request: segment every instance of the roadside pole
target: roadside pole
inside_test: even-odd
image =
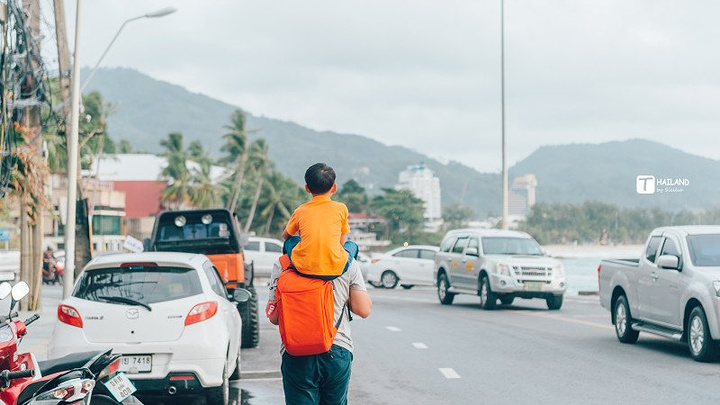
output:
[[[67,207],[65,238],[66,265],[64,273],[63,286],[63,298],[68,298],[71,294],[74,282],[75,262],[76,205],[77,189],[77,172],[76,168],[78,164],[78,144],[80,92],[79,49],[79,42],[81,22],[81,0],[76,0],[76,21],[72,77],[71,112],[71,118],[68,124],[70,130],[68,134],[68,174]]]
[[[505,95],[505,49],[504,26],[504,0],[501,0],[501,10],[500,15],[501,19],[501,120],[502,142],[502,229],[509,229],[508,217],[509,215],[508,198],[509,200],[508,189],[509,184],[508,177],[506,142]]]

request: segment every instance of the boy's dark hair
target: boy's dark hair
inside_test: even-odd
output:
[[[332,167],[329,166],[324,163],[316,163],[308,168],[305,173],[304,179],[308,188],[313,195],[324,194],[330,190],[335,182],[336,176],[335,172]]]

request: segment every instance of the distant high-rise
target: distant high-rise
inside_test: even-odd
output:
[[[532,174],[528,174],[514,179],[510,190],[509,203],[509,216],[526,216],[536,201],[535,198],[535,190],[537,186],[537,178]]]
[[[395,189],[407,189],[413,192],[416,197],[422,199],[425,204],[425,209],[424,216],[427,221],[436,221],[442,219],[441,195],[439,178],[434,175],[433,171],[428,168],[424,163],[410,166],[399,174],[399,182]]]

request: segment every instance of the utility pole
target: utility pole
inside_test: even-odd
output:
[[[21,85],[21,97],[27,100],[27,105],[23,114],[23,120],[22,124],[25,128],[29,137],[28,142],[33,154],[41,157],[44,149],[42,136],[41,109],[39,94],[40,82],[43,78],[38,76],[41,71],[40,48],[41,31],[40,26],[40,7],[39,0],[23,0],[23,9],[28,17],[27,26],[30,34],[26,44],[26,52],[30,55],[28,64],[25,68],[26,76]],[[27,305],[29,309],[36,310],[40,304],[40,289],[42,282],[42,248],[44,232],[43,222],[44,218],[44,207],[39,206],[26,229],[30,231],[27,239],[25,239],[30,257],[26,264],[30,266],[27,273],[27,281],[30,286],[30,295]],[[41,189],[45,192],[46,179],[42,178]]]
[[[66,253],[66,265],[63,283],[63,298],[69,297],[72,291],[75,275],[75,246],[77,185],[78,175],[77,170],[71,170],[77,167],[79,159],[78,142],[80,95],[79,54],[79,36],[81,24],[81,0],[77,0],[76,7],[75,45],[72,75],[71,112],[71,118],[69,122],[68,143],[68,166],[67,219],[65,239]]]
[[[501,4],[501,10],[500,14],[501,20],[501,120],[502,142],[502,229],[508,229],[509,227],[508,219],[509,213],[508,201],[509,197],[508,192],[508,172],[507,161],[506,138],[505,91],[505,44],[504,21],[504,0],[500,0]]]
[[[65,117],[67,146],[66,150],[70,152],[71,110],[70,88],[71,84],[70,76],[72,67],[70,59],[64,4],[64,0],[54,0],[54,8],[58,55],[58,61],[60,73],[60,90],[63,101],[63,112]],[[92,255],[90,237],[90,222],[88,214],[87,202],[83,197],[81,166],[78,158],[75,170],[76,174],[76,218],[77,218],[75,242],[75,268],[77,274],[90,260]],[[68,174],[71,168],[68,167]]]

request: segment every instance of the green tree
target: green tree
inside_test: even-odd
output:
[[[188,154],[194,163],[190,171],[191,177],[190,181],[189,198],[190,202],[194,207],[201,208],[216,208],[222,206],[223,196],[226,190],[222,185],[215,184],[212,177],[213,160],[209,157],[200,141],[193,141],[188,148]]]
[[[342,185],[340,191],[337,195],[337,199],[347,205],[349,212],[366,212],[369,200],[365,189],[354,179],[350,179]]]
[[[244,229],[246,233],[250,230],[256,213],[260,195],[263,189],[263,184],[266,178],[272,169],[272,162],[269,157],[269,148],[265,140],[261,138],[254,141],[250,144],[249,162],[255,182],[255,190]]]
[[[264,225],[261,225],[260,232],[267,235],[275,234],[280,235],[290,217],[292,210],[307,200],[307,193],[290,179],[277,172],[272,172],[264,183],[264,190],[258,204],[258,208],[260,215],[264,220]]]
[[[233,176],[234,180],[231,190],[230,198],[228,204],[228,208],[231,212],[235,212],[238,204],[242,186],[246,163],[248,159],[249,153],[248,140],[246,128],[246,115],[242,110],[238,109],[231,116],[231,124],[225,127],[229,132],[224,135],[225,143],[221,149],[226,155],[219,161],[230,167],[234,172]]]
[[[383,218],[388,222],[389,238],[394,242],[398,242],[402,234],[411,237],[422,229],[424,221],[423,215],[424,209],[424,202],[420,199],[414,196],[412,192],[408,190],[398,190],[383,188],[383,194],[373,198],[371,202],[371,207],[376,214]]]
[[[168,205],[177,209],[190,203],[190,197],[192,185],[192,177],[190,172],[187,167],[188,154],[184,146],[183,135],[180,133],[170,133],[166,139],[161,140],[160,144],[164,149],[162,154],[167,160],[167,166],[162,170],[161,174],[169,179],[169,183],[165,188],[162,197],[163,201]]]
[[[459,228],[465,227],[469,221],[475,217],[475,213],[469,207],[457,204],[459,205],[448,206],[443,208],[443,219],[446,223],[446,224],[450,229]]]
[[[121,139],[119,143],[117,149],[117,153],[124,154],[128,154],[135,153],[135,150],[132,144],[128,140],[124,139]]]

